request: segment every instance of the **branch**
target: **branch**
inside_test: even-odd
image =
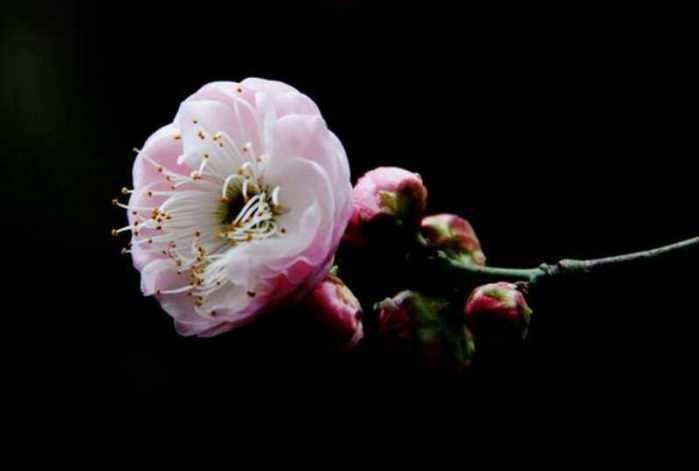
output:
[[[655,259],[667,254],[689,250],[699,247],[699,237],[694,237],[686,240],[649,250],[614,256],[587,260],[563,259],[552,265],[543,264],[538,267],[526,269],[482,266],[462,263],[456,260],[446,259],[449,267],[467,276],[492,281],[519,281],[533,285],[546,278],[557,278],[572,274],[590,274],[611,266],[617,266],[629,264],[640,261]]]

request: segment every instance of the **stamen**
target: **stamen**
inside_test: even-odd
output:
[[[227,193],[228,187],[230,183],[233,179],[237,179],[239,176],[235,174],[233,174],[228,176],[224,182],[224,184],[222,190],[222,198],[227,201]]]
[[[160,293],[163,294],[173,294],[182,293],[190,290],[194,287],[192,286],[194,285],[188,284],[182,287],[168,290],[161,290]]]
[[[197,173],[201,179],[201,175],[202,175],[207,163],[208,163],[208,158],[203,158]]]
[[[234,218],[233,225],[235,225],[242,220],[242,218],[246,216],[246,214],[251,207],[260,199],[260,194],[253,196],[246,204],[235,219]]]
[[[221,151],[224,155],[228,156],[237,157],[238,161],[242,161],[247,160],[241,154],[239,150],[240,148],[232,138],[225,132],[220,131],[216,133],[217,139],[222,140],[226,143],[226,151]],[[234,154],[233,156],[228,152],[229,148]]]
[[[244,199],[244,201],[248,201],[247,189],[250,181],[249,178],[245,178],[243,182],[242,190],[242,194]]]

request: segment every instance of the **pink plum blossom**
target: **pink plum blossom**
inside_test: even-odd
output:
[[[152,134],[137,155],[133,169],[133,190],[122,190],[131,196],[127,204],[114,202],[128,211],[129,225],[113,232],[131,231],[130,251],[135,266],[141,273],[141,287],[144,295],[154,295],[166,312],[174,318],[175,328],[182,335],[214,336],[250,321],[279,303],[302,295],[326,276],[351,213],[351,188],[348,161],[342,144],[327,126],[313,100],[282,82],[250,78],[239,82],[215,82],[207,84],[183,102],[173,122]]]

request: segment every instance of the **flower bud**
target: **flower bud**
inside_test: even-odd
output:
[[[354,246],[364,246],[368,243],[367,226],[377,220],[391,220],[399,224],[416,224],[426,208],[427,191],[419,175],[397,167],[380,167],[368,172],[359,179],[353,190],[353,210],[344,239]]]
[[[462,264],[468,264],[485,265],[485,258],[478,239],[470,223],[466,220],[456,215],[450,214],[438,214],[423,218],[421,222],[422,245],[438,250],[441,256],[457,261]]]
[[[410,311],[413,299],[417,294],[407,290],[401,292],[392,298],[387,298],[381,302],[376,304],[375,308],[378,312],[378,327],[379,333],[389,346],[394,343],[397,347],[401,343],[405,343],[412,342],[415,336],[416,326]]]
[[[310,310],[317,318],[329,333],[335,343],[343,350],[350,350],[356,346],[363,337],[363,328],[361,320],[361,306],[358,300],[345,284],[337,277],[329,274],[326,279],[317,284],[310,293],[307,300]]]
[[[389,352],[413,353],[421,363],[431,366],[455,366],[460,369],[469,366],[475,352],[475,346],[470,331],[463,327],[462,322],[452,322],[448,317],[448,303],[440,299],[429,297],[413,291],[403,291],[392,298],[388,298],[374,306],[378,313],[378,330],[381,342]]]
[[[522,293],[515,284],[504,282],[483,285],[473,290],[465,304],[464,313],[467,324],[479,338],[500,339],[524,338],[526,336],[532,313]]]

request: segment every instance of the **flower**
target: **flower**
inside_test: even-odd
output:
[[[386,350],[394,352],[413,352],[419,361],[430,366],[449,366],[461,369],[470,365],[475,353],[475,345],[470,331],[457,319],[450,319],[449,304],[444,300],[427,296],[417,292],[407,290],[399,293],[392,298],[387,298],[374,306],[378,313],[378,330],[380,339]]]
[[[345,350],[349,350],[356,346],[363,337],[363,328],[361,320],[361,304],[340,278],[330,274],[326,279],[316,285],[308,297],[308,303],[311,310],[341,347]]]
[[[462,264],[468,264],[485,265],[485,258],[478,239],[472,227],[468,221],[456,215],[450,214],[439,214],[422,218],[421,226],[422,241],[424,245],[438,250],[442,256]]]
[[[390,219],[402,224],[416,224],[425,209],[427,200],[427,190],[423,184],[420,175],[397,167],[380,167],[368,172],[359,179],[353,190],[352,198],[353,202],[353,211],[344,239],[354,246],[364,246],[368,243],[367,226],[379,219]]]
[[[477,337],[506,338],[516,337],[525,338],[531,319],[532,311],[529,307],[523,294],[515,284],[504,282],[496,282],[475,288],[465,303],[464,312],[466,321]]]
[[[327,274],[335,251],[351,213],[351,187],[347,157],[339,140],[327,127],[315,103],[292,87],[280,82],[249,78],[239,82],[215,82],[205,85],[181,104],[173,123],[156,131],[138,152],[133,169],[134,190],[121,190],[131,196],[127,204],[114,202],[128,211],[129,225],[113,232],[131,231],[129,249],[135,266],[141,273],[141,285],[144,295],[155,295],[166,312],[174,318],[177,332],[183,335],[213,336],[250,321],[262,312],[310,288]]]

